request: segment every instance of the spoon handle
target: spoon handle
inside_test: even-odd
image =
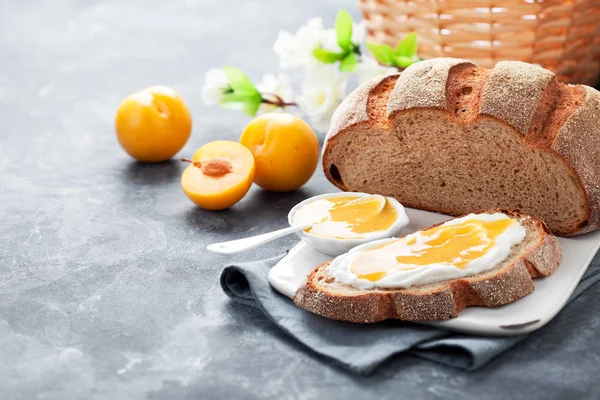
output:
[[[251,237],[235,240],[211,244],[206,247],[208,251],[219,254],[234,254],[255,248],[259,246],[279,238],[308,228],[312,226],[311,224],[294,226],[271,232]]]

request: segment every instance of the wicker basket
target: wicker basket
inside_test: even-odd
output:
[[[419,54],[423,59],[443,56],[465,58],[489,68],[501,60],[520,60],[541,65],[554,71],[564,82],[594,84],[600,76],[600,0],[577,0],[569,1],[547,0],[360,0],[360,6],[367,26],[368,40],[394,45],[409,32],[416,31],[420,37]]]

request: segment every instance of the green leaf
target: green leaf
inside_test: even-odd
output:
[[[340,66],[340,70],[346,72],[353,72],[355,69],[358,63],[355,53],[349,53],[348,55],[341,60]]]
[[[396,52],[398,56],[408,57],[412,57],[416,54],[418,46],[418,41],[416,32],[411,32],[397,45]]]
[[[245,96],[233,93],[224,93],[222,97],[221,96],[220,104],[223,105],[230,103],[241,102],[245,102],[245,101],[247,97]]]
[[[220,105],[225,106],[231,105],[231,103],[243,103],[247,99],[243,96],[242,96],[232,93],[228,94],[224,94],[220,101],[219,102]]]
[[[249,78],[239,69],[234,67],[229,66],[225,66],[222,68],[225,73],[228,79],[229,83],[235,94],[236,94],[248,97],[259,93]]]
[[[336,32],[337,42],[340,48],[345,51],[349,51],[352,44],[351,40],[352,36],[353,22],[351,15],[345,10],[340,10],[337,15],[336,20]]]
[[[262,98],[260,94],[259,93],[258,97],[252,97],[248,98],[244,104],[243,109],[242,109],[244,113],[251,117],[255,116],[261,104],[262,100]]]
[[[316,59],[324,63],[328,64],[332,64],[339,60],[341,60],[343,56],[343,53],[338,53],[332,52],[321,48],[317,48],[313,50],[313,54]]]
[[[259,108],[262,101],[262,96],[258,91],[254,94],[249,95],[245,94],[229,93],[224,94],[220,101],[221,106],[228,108],[241,110],[245,113],[250,116],[254,116]]]
[[[406,68],[419,60],[414,57],[397,56],[394,60],[394,65],[401,68]]]
[[[395,55],[395,50],[391,46],[384,44],[378,44],[369,42],[365,44],[373,55],[380,63],[388,65],[392,65],[394,61]]]

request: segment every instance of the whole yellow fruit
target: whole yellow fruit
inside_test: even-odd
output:
[[[154,86],[127,96],[121,103],[118,108],[115,120],[115,128],[118,140],[125,151],[135,159],[145,162],[158,162],[170,159],[183,147],[190,136],[192,125],[190,112],[185,102],[174,90],[164,86]]]
[[[241,136],[240,143],[249,149],[254,156],[256,166],[255,183],[266,190],[281,192],[291,191],[297,189],[308,181],[315,171],[319,157],[319,146],[317,136],[307,123],[293,115],[282,113],[268,113],[255,118],[247,125]]]

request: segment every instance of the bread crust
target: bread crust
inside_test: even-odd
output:
[[[329,131],[330,133],[326,136],[323,148],[323,152],[327,147],[327,141],[332,137],[336,135],[331,132],[340,132],[351,126],[361,123],[369,123],[369,116],[367,112],[367,106],[370,94],[387,76],[382,76],[371,79],[356,89],[347,96],[344,102],[340,104],[332,116]]]
[[[358,323],[373,323],[388,319],[397,319],[409,321],[443,320],[455,318],[464,307],[473,306],[495,307],[515,301],[533,292],[534,288],[532,278],[550,275],[560,263],[563,254],[556,238],[541,221],[524,215],[519,212],[492,210],[488,212],[501,211],[514,218],[525,219],[534,225],[534,229],[539,238],[528,245],[521,257],[507,264],[477,275],[403,289],[384,289],[360,290],[351,288],[344,291],[326,290],[318,280],[327,275],[325,271],[330,262],[320,265],[311,272],[303,286],[299,288],[293,299],[298,306],[316,314],[332,319]]]
[[[485,87],[480,106],[480,114],[488,115],[505,122],[517,130],[523,135],[527,135],[529,131],[536,109],[548,85],[555,77],[553,73],[545,69],[528,63],[513,61],[504,61],[498,63],[492,71]]]
[[[582,85],[586,94],[584,102],[561,127],[552,144],[551,148],[563,157],[576,172],[587,196],[590,207],[588,220],[575,234],[579,234],[593,231],[600,228],[600,92],[590,87]]]
[[[516,61],[499,62],[495,68],[487,72],[482,92],[477,104],[472,104],[474,119],[491,118],[513,129],[521,135],[523,144],[531,149],[550,153],[573,174],[586,205],[585,218],[576,221],[570,230],[555,232],[565,236],[570,236],[589,232],[600,228],[600,93],[594,89],[586,86],[568,86],[557,83],[554,73],[536,66]],[[323,165],[326,177],[335,185],[344,190],[354,190],[339,179],[329,170],[332,158],[331,150],[339,137],[360,126],[380,134],[383,126],[391,126],[394,115],[426,109],[444,111],[449,119],[459,120],[448,103],[447,86],[452,69],[463,65],[471,65],[485,71],[468,60],[449,58],[441,58],[423,61],[412,65],[401,74],[396,75],[397,81],[390,93],[386,108],[387,122],[370,121],[368,111],[369,97],[385,77],[373,79],[353,92],[340,106],[334,115],[323,149]],[[572,92],[572,103],[562,104],[558,92]],[[583,94],[583,101],[578,100],[578,94]]]
[[[400,75],[396,84],[390,96],[387,107],[387,112],[388,118],[394,113],[415,108],[423,108],[446,109],[447,100],[446,93],[446,85],[450,71],[453,67],[465,64],[476,65],[467,60],[455,58],[440,58],[423,61],[414,65],[419,68],[408,68]]]

